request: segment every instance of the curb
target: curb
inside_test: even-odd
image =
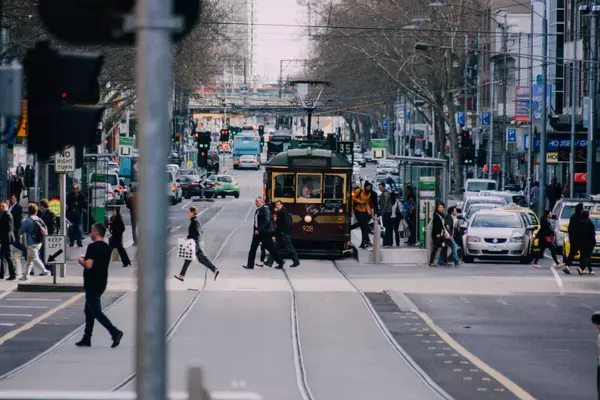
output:
[[[81,284],[64,284],[56,283],[58,284],[46,283],[22,283],[17,285],[17,292],[33,292],[56,293],[77,293],[84,292],[83,285]]]

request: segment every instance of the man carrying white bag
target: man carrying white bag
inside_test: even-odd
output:
[[[219,275],[219,271],[216,267],[206,256],[203,251],[201,244],[201,228],[200,223],[198,220],[198,211],[196,207],[193,206],[189,208],[188,215],[190,219],[190,224],[188,228],[188,234],[183,242],[178,243],[178,257],[185,260],[179,275],[174,275],[175,278],[183,282],[188,268],[190,265],[195,255],[200,263],[202,264],[212,271],[214,276],[215,281]]]

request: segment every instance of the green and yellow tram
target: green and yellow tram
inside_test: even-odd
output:
[[[292,149],[277,154],[265,164],[264,183],[264,197],[270,202],[281,200],[290,213],[294,222],[291,233],[293,242],[299,254],[318,256],[337,256],[353,254],[350,229],[352,210],[351,190],[353,165],[343,154],[323,149],[304,148],[300,149]]]

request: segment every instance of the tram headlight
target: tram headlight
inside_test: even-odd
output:
[[[312,222],[312,216],[308,215],[307,214],[304,218],[304,220],[307,224],[308,223]]]
[[[340,208],[338,211],[339,213],[343,213],[344,210]]]

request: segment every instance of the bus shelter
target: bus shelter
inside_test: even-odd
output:
[[[417,217],[417,225],[416,240],[420,242],[421,248],[425,248],[426,242],[426,231],[435,211],[435,204],[440,201],[447,204],[450,181],[448,160],[444,159],[416,157],[402,156],[391,156],[390,158],[394,160],[398,163],[399,173],[399,182],[405,189],[405,194],[407,188],[411,188],[413,193],[416,205]]]

